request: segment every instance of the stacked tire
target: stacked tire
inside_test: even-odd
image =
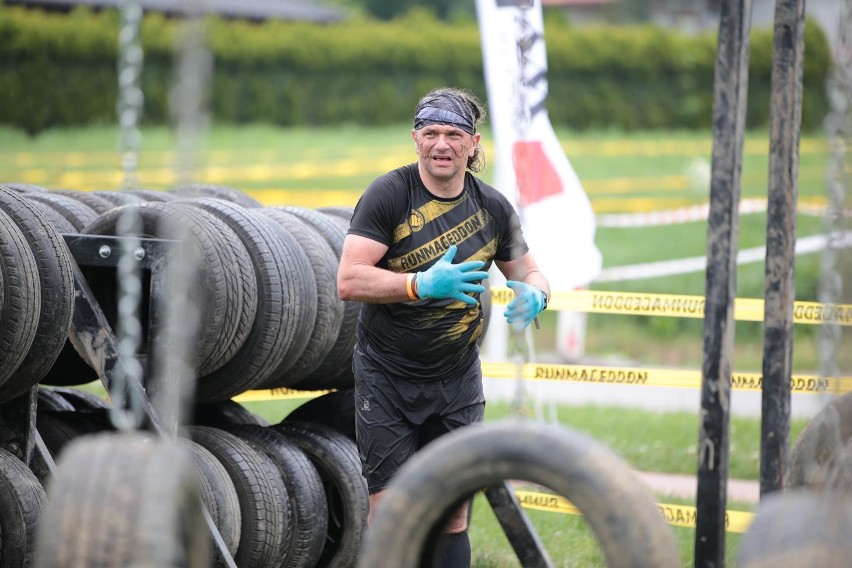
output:
[[[223,186],[190,186],[166,193],[141,189],[118,192],[54,190],[23,184],[0,185],[0,404],[16,403],[25,392],[37,392],[36,427],[44,447],[56,461],[35,452],[28,465],[12,453],[0,453],[0,566],[68,566],[97,561],[113,538],[131,540],[125,561],[164,565],[226,565],[225,554],[242,567],[355,566],[369,499],[353,437],[328,425],[347,425],[352,413],[327,424],[293,418],[270,426],[231,400],[236,395],[251,389],[289,387],[306,390],[347,389],[352,387],[351,360],[359,304],[341,302],[336,293],[336,273],[346,229],[346,210],[329,212],[293,207],[264,207],[243,193]],[[130,213],[138,220],[142,237],[179,240],[183,267],[191,267],[190,313],[196,316],[186,358],[195,376],[194,413],[177,446],[150,451],[148,434],[115,432],[108,402],[75,387],[99,378],[69,338],[75,301],[74,260],[65,244],[63,234],[119,236],[121,224]],[[118,324],[117,286],[113,272],[80,266],[80,272],[113,330]],[[129,496],[137,500],[133,508],[164,519],[168,531],[182,533],[187,541],[151,549],[151,539],[167,538],[154,519],[138,518],[139,526],[117,521],[99,536],[101,525],[116,517],[110,506]],[[149,477],[158,477],[179,507],[166,511],[140,502],[158,494]],[[39,543],[40,556],[36,557],[36,527],[41,523],[52,535]],[[136,480],[137,495],[122,493],[118,479]],[[90,534],[93,546],[84,551],[69,540]],[[204,506],[206,518],[187,503],[194,494]],[[188,546],[200,548],[206,560],[180,553]],[[105,463],[109,454],[124,456],[124,465]],[[174,464],[155,472],[140,463]],[[169,270],[162,283],[170,292],[175,284]],[[199,519],[206,520],[201,546],[198,542]],[[142,346],[156,355],[157,343]]]

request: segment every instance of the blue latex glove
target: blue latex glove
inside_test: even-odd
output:
[[[509,323],[517,330],[521,330],[527,327],[544,308],[545,304],[544,292],[537,287],[518,281],[509,280],[506,285],[515,292],[515,298],[508,304],[504,315]]]
[[[418,272],[416,281],[418,296],[423,299],[430,298],[440,299],[449,298],[458,300],[470,305],[477,305],[477,300],[466,294],[470,292],[482,294],[485,290],[484,286],[473,283],[488,278],[488,272],[479,271],[485,264],[481,261],[470,261],[457,264],[451,264],[457,251],[457,246],[451,245],[447,250],[444,256],[426,271]]]

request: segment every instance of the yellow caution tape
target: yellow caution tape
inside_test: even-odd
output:
[[[528,509],[537,510],[582,516],[582,512],[573,505],[570,501],[559,495],[520,490],[514,490],[521,506]],[[657,507],[665,520],[670,525],[689,528],[696,528],[697,507],[656,503]],[[753,513],[727,510],[725,514],[725,527],[728,532],[737,533],[745,533],[753,519]]]
[[[275,388],[273,389],[253,390],[244,392],[236,396],[231,399],[237,402],[250,402],[279,400],[298,399],[307,399],[314,398],[334,391],[331,390],[306,391],[284,388]]]
[[[595,366],[587,365],[526,363],[520,366],[514,363],[482,362],[482,372],[484,377],[496,379],[514,379],[521,378],[528,380],[643,386],[675,388],[700,388],[702,383],[701,371],[682,369]],[[822,377],[815,375],[791,375],[790,388],[792,393],[813,394],[825,393],[837,395],[852,392],[852,377],[845,376],[831,377]],[[249,402],[314,398],[334,391],[330,390],[307,391],[284,388],[245,391],[232,399],[238,402]],[[736,390],[751,391],[762,391],[763,378],[760,373],[733,372],[731,387]]]
[[[705,298],[701,296],[616,292],[585,290],[552,292],[548,305],[548,309],[596,313],[623,314],[695,318],[704,318]],[[852,305],[836,304],[823,304],[815,302],[794,302],[793,311],[793,323],[811,324],[834,323],[841,325],[852,325]],[[734,319],[741,321],[764,321],[764,301],[759,299],[736,298],[734,304]],[[503,305],[514,299],[514,292],[508,288],[495,287],[491,289],[492,303]]]
[[[702,381],[701,371],[677,369],[597,366],[585,365],[528,363],[519,365],[512,363],[482,362],[483,377],[502,379],[517,379],[520,373],[520,378],[532,380],[647,386],[681,388],[700,388]],[[852,377],[822,377],[814,375],[792,375],[790,382],[791,392],[804,393],[828,393],[839,394],[852,391]],[[763,384],[763,376],[759,373],[733,372],[731,387],[738,390],[761,391]]]

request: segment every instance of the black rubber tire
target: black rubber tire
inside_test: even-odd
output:
[[[252,254],[237,233],[232,224],[211,212],[199,207],[187,207],[185,203],[171,202],[167,206],[172,210],[177,210],[194,217],[206,228],[214,234],[211,238],[218,246],[223,258],[232,258],[233,264],[224,266],[224,273],[233,305],[226,310],[228,320],[225,327],[232,331],[222,338],[219,348],[219,353],[200,374],[206,374],[220,369],[231,361],[245,346],[257,317],[259,284],[253,267]]]
[[[91,392],[79,389],[63,387],[53,387],[52,391],[61,396],[73,406],[74,410],[83,412],[93,410],[104,410],[112,407],[109,401]]]
[[[0,281],[3,287],[2,300],[2,308],[0,312],[0,393],[5,384],[24,362],[36,335],[40,315],[41,293],[37,266],[33,252],[29,246],[22,231],[9,215],[0,208]],[[0,190],[0,194],[11,193],[10,190]],[[8,396],[4,401],[14,397]]]
[[[73,412],[75,409],[73,405],[60,394],[55,392],[54,390],[43,387],[38,387],[37,392],[37,406],[38,410],[64,411]]]
[[[185,253],[190,259],[200,259],[192,264],[197,273],[192,279],[193,293],[190,297],[194,304],[191,313],[198,315],[196,338],[190,349],[190,363],[200,373],[210,372],[222,359],[222,351],[229,346],[238,330],[231,326],[235,323],[245,301],[242,288],[236,285],[237,279],[233,274],[235,262],[234,248],[223,241],[237,239],[226,225],[220,223],[217,227],[198,215],[197,211],[187,212],[168,203],[145,202],[133,206],[140,215],[142,226],[141,237],[173,238],[186,237]],[[111,324],[115,325],[116,314],[115,301],[116,293],[114,280],[106,282],[91,282],[93,290]],[[85,234],[115,235],[117,223],[125,208],[116,208],[102,215],[82,231]]]
[[[252,445],[255,449],[264,453],[275,463],[286,486],[293,515],[290,533],[290,543],[281,568],[311,568],[317,565],[324,547],[328,526],[328,511],[325,493],[320,475],[306,454],[294,443],[281,433],[272,428],[248,425],[233,425],[228,430]]]
[[[119,207],[125,205],[138,205],[146,202],[146,200],[138,196],[122,191],[97,190],[92,192],[92,193],[113,203],[114,207]]]
[[[326,539],[318,565],[330,568],[352,567],[356,564],[369,508],[369,497],[366,481],[362,476],[360,460],[355,443],[345,436],[323,425],[292,421],[283,421],[271,427],[293,442],[308,456],[322,479],[327,500],[328,518],[328,527]]]
[[[198,404],[194,407],[192,416],[193,416],[192,422],[196,425],[208,426],[225,429],[229,426],[236,425],[246,425],[267,426],[270,424],[265,419],[251,412],[238,403],[232,400],[226,401]]]
[[[349,223],[354,213],[354,207],[342,206],[325,206],[315,209],[318,211],[325,214],[339,217]]]
[[[220,429],[202,426],[192,426],[186,429],[190,438],[209,450],[224,467],[231,479],[237,492],[240,509],[240,541],[234,559],[239,567],[261,568],[268,566],[277,566],[284,554],[286,537],[291,529],[290,521],[292,517],[286,487],[273,462],[269,458],[235,435]]]
[[[26,465],[12,453],[0,447],[0,523],[0,568],[28,568],[33,566],[36,548],[37,528],[46,503],[45,492],[38,480]]]
[[[51,227],[59,234],[74,234],[79,232],[69,220],[49,204],[33,200],[29,200],[49,222]]]
[[[552,490],[568,499],[580,510],[600,546],[608,566],[623,568],[680,567],[680,553],[673,534],[654,503],[651,492],[624,461],[600,443],[579,432],[524,420],[508,420],[503,422],[462,428],[433,441],[409,460],[391,481],[386,494],[372,521],[359,566],[373,568],[419,567],[431,536],[441,529],[449,515],[459,503],[481,489],[507,480],[528,481]]]
[[[354,386],[354,378],[352,374],[352,358],[356,338],[355,333],[361,306],[361,302],[344,302],[344,314],[332,348],[322,363],[310,374],[292,385],[293,388],[304,390],[320,390],[338,388],[350,388]],[[343,220],[311,209],[289,206],[274,207],[292,214],[312,225],[332,246],[336,252],[338,265],[346,233]]]
[[[49,190],[41,186],[33,184],[26,183],[12,182],[3,182],[2,185],[6,187],[19,193],[40,192],[45,192]]]
[[[79,440],[69,447],[57,464],[58,472],[48,489],[48,502],[39,531],[36,566],[46,568],[68,568],[86,566],[154,566],[165,568],[210,568],[209,532],[203,514],[197,474],[189,450],[180,444],[150,437],[143,433],[98,435]]]
[[[833,399],[811,418],[806,426],[801,432],[792,448],[790,466],[785,477],[784,486],[790,488],[819,488],[823,487],[829,474],[828,465],[844,448],[846,444],[852,437],[852,393],[846,393]]]
[[[80,201],[67,196],[52,192],[40,193],[37,192],[25,194],[27,199],[45,204],[51,207],[63,216],[74,228],[78,234],[84,227],[92,222],[99,215],[95,210]]]
[[[290,412],[283,420],[291,422],[307,422],[319,424],[329,427],[343,434],[352,440],[356,441],[355,420],[355,402],[354,389],[343,389],[324,394],[309,400]]]
[[[315,293],[317,301],[316,316],[306,345],[302,353],[286,359],[261,387],[266,388],[287,387],[296,383],[317,369],[334,345],[344,314],[344,304],[339,298],[337,292],[337,278],[338,258],[328,241],[319,234],[315,228],[296,216],[280,210],[270,209],[260,209],[258,211],[276,221],[287,231],[294,236],[309,259],[316,286]]]
[[[201,480],[200,488],[202,501],[211,517],[229,554],[233,558],[239,546],[241,520],[239,499],[234,485],[225,468],[211,452],[198,443],[191,440],[182,440],[189,448],[192,453],[194,463]],[[216,566],[226,566],[224,558],[212,539],[211,534],[211,548]]]
[[[174,200],[177,196],[169,192],[147,189],[127,189],[129,190],[122,190],[127,194],[133,195],[141,198],[146,201],[163,202],[168,202]]]
[[[266,381],[285,359],[303,351],[310,336],[310,329],[316,316],[315,282],[308,257],[295,239],[274,221],[252,210],[220,199],[198,198],[175,201],[174,205],[198,207],[217,216],[230,226],[246,247],[257,279],[257,315],[246,342],[228,363],[214,373],[201,377],[197,389],[197,400],[202,402],[226,400],[242,392],[258,387]]]
[[[54,461],[60,457],[71,442],[85,436],[112,430],[113,428],[107,410],[95,410],[84,412],[61,410],[59,411],[46,409],[36,412],[36,427],[46,447]],[[47,485],[51,475],[47,465],[39,452],[35,452],[32,459],[31,467],[36,476],[43,485]]]
[[[43,379],[59,356],[66,342],[71,327],[74,305],[74,289],[72,259],[63,239],[33,203],[7,190],[0,189],[0,208],[11,218],[21,231],[29,246],[36,264],[40,291],[38,323],[35,334],[23,360],[17,369],[0,388],[0,401],[10,399],[20,395]],[[36,302],[36,296],[32,296],[30,302]]]
[[[264,206],[261,203],[249,195],[238,189],[228,186],[208,184],[191,184],[175,188],[171,191],[179,196],[186,197],[210,197],[225,200],[247,208],[260,208]]]
[[[115,204],[110,200],[91,191],[85,191],[62,189],[57,189],[50,192],[75,199],[88,206],[99,215],[115,208]]]
[[[818,491],[798,490],[789,492],[775,493],[764,496],[746,533],[740,538],[735,565],[739,568],[775,568],[781,566],[788,568],[833,568],[848,567],[852,556],[852,497],[848,494]]]

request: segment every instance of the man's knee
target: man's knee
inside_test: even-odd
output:
[[[468,514],[470,505],[470,501],[465,501],[453,514],[448,521],[445,530],[446,533],[451,534],[460,533],[466,531],[468,527]]]

